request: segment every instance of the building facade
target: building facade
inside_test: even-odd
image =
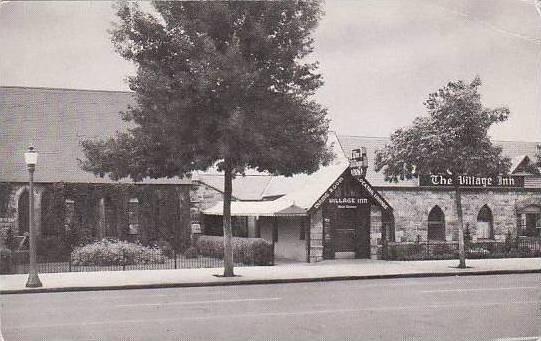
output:
[[[0,125],[3,129],[0,140],[0,231],[5,236],[7,231],[21,237],[28,231],[28,177],[22,155],[30,144],[34,145],[40,153],[35,175],[35,216],[38,233],[43,237],[65,236],[74,231],[78,240],[111,237],[150,243],[167,241],[180,250],[191,245],[193,234],[222,235],[223,175],[212,170],[194,174],[191,179],[146,179],[137,185],[126,179],[119,182],[95,176],[81,170],[78,160],[83,157],[79,142],[84,138],[108,137],[127,127],[118,114],[134,102],[132,92],[119,92],[11,87],[0,87]],[[250,171],[234,179],[232,211],[233,233],[239,237],[259,237],[273,242],[276,256],[309,262],[338,258],[381,258],[385,243],[431,242],[457,242],[458,224],[454,191],[444,178],[416,179],[394,183],[387,183],[382,174],[374,171],[375,152],[389,141],[383,138],[330,135],[328,140],[336,156],[333,162],[310,175],[302,174],[291,177],[273,176]],[[495,141],[513,161],[512,173],[500,179],[464,178],[462,189],[462,205],[465,229],[472,240],[503,242],[509,235],[539,239],[541,228],[541,180],[535,158],[540,148],[537,142]],[[359,177],[358,168],[349,161],[359,148],[367,148],[367,173]]]

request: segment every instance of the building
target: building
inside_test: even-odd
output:
[[[192,182],[188,179],[148,179],[135,185],[127,179],[120,182],[114,182],[106,177],[101,178],[80,169],[78,159],[83,156],[79,141],[84,138],[107,137],[125,128],[125,123],[120,120],[119,112],[133,102],[133,94],[126,92],[97,91],[17,87],[0,87],[0,225],[4,237],[9,229],[14,236],[24,236],[29,229],[28,214],[28,175],[23,156],[29,145],[34,145],[39,153],[35,176],[34,216],[39,237],[49,245],[64,247],[63,239],[68,232],[76,242],[107,237],[137,240],[147,243],[166,241],[181,249],[188,247],[190,240],[190,207],[189,194]]]
[[[11,226],[19,235],[26,230],[25,194],[27,177],[22,155],[29,144],[33,143],[42,153],[36,173],[36,214],[41,235],[48,234],[51,229],[68,229],[75,224],[80,229],[87,229],[92,237],[114,236],[149,241],[173,237],[179,248],[189,245],[191,233],[218,235],[222,233],[223,175],[212,170],[196,174],[190,179],[148,179],[139,184],[133,184],[128,181],[117,183],[81,171],[76,160],[82,156],[79,145],[80,138],[109,136],[126,127],[117,114],[134,100],[131,93],[118,92],[10,87],[0,87],[0,125],[3,131],[0,140],[0,154],[4,161],[0,165],[0,216],[4,229]],[[385,182],[382,174],[374,172],[375,151],[387,143],[387,138],[330,135],[329,139],[336,156],[334,162],[311,175],[301,174],[289,178],[252,172],[234,179],[232,211],[234,235],[242,237],[260,237],[274,242],[276,256],[311,262],[342,257],[377,258],[382,257],[382,246],[389,242],[400,243],[431,240],[445,244],[458,239],[457,219],[453,190],[445,177],[431,177],[393,183]],[[539,237],[541,229],[541,177],[534,163],[540,144],[535,142],[495,141],[514,162],[510,176],[495,178],[462,177],[464,224],[473,240],[502,242],[509,236]],[[358,176],[358,168],[350,160],[361,148],[365,148],[368,164],[366,176]]]

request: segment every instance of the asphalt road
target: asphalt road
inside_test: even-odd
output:
[[[146,340],[153,341],[176,340],[442,340],[534,340],[533,336],[541,336],[541,275],[537,274],[369,280],[311,283],[135,290],[9,295],[0,296],[2,330],[5,340]]]

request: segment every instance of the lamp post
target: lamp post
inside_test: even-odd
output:
[[[30,146],[25,154],[24,153],[25,161],[29,174],[29,224],[30,240],[29,244],[30,262],[29,276],[25,287],[41,287],[42,285],[38,275],[36,260],[36,235],[34,219],[34,199],[33,180],[35,168],[37,163],[38,155],[33,146]]]

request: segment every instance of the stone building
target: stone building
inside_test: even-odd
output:
[[[312,262],[340,257],[379,258],[383,242],[452,242],[458,240],[458,225],[454,189],[441,181],[433,183],[424,178],[392,183],[386,182],[382,173],[374,171],[375,150],[383,148],[388,139],[381,138],[332,135],[330,140],[338,157],[333,164],[309,176],[299,175],[291,178],[268,176],[268,183],[260,180],[262,188],[251,188],[256,193],[260,193],[257,201],[241,201],[232,203],[232,215],[244,218],[252,227],[248,236],[262,237],[275,243],[276,256]],[[508,235],[539,238],[541,234],[541,177],[533,161],[540,148],[539,142],[496,141],[503,149],[504,155],[513,159],[510,175],[492,179],[463,177],[462,200],[464,226],[473,241],[504,242]],[[352,175],[349,161],[352,151],[361,147],[367,148],[368,168],[365,178],[360,178]],[[220,219],[209,220],[208,217],[221,215],[223,203],[219,202],[214,206],[202,211],[203,215],[212,224],[216,224]]]
[[[121,121],[118,113],[134,102],[132,93],[120,92],[14,87],[0,87],[0,230],[4,234],[9,230],[21,237],[28,229],[28,177],[22,155],[30,144],[34,145],[40,153],[35,175],[35,220],[41,237],[59,238],[75,231],[78,239],[110,237],[141,241],[145,243],[167,241],[180,250],[190,245],[192,233],[222,235],[223,175],[212,170],[194,174],[191,179],[146,179],[137,185],[128,180],[116,182],[81,171],[77,159],[83,157],[79,141],[84,138],[107,137],[126,128],[126,123]],[[331,135],[328,143],[333,146],[336,157],[333,163],[310,175],[302,174],[291,177],[272,176],[251,171],[234,179],[232,211],[233,234],[240,237],[261,237],[273,242],[276,256],[311,262],[342,257],[379,258],[383,242],[456,241],[458,234],[453,188],[446,185],[446,178],[418,179],[396,183],[385,182],[382,174],[374,172],[375,151],[383,147],[388,140],[384,138]],[[499,179],[464,177],[463,200],[464,224],[473,240],[503,241],[509,233],[514,236],[539,237],[541,229],[541,178],[534,162],[540,144],[533,142],[495,141],[513,161],[512,173]],[[366,147],[368,164],[367,176],[359,177],[350,161],[353,152]]]
[[[192,182],[188,179],[146,179],[140,183],[135,184],[127,179],[119,182],[95,176],[80,169],[78,159],[83,157],[80,142],[83,138],[107,137],[125,128],[125,123],[120,120],[119,112],[133,102],[133,94],[126,92],[97,91],[18,87],[0,87],[0,225],[3,236],[9,231],[15,236],[23,236],[29,231],[28,174],[23,156],[29,145],[35,146],[39,155],[34,177],[34,220],[40,240],[49,239],[48,245],[61,245],[63,240],[76,237],[77,241],[107,237],[135,240],[147,243],[166,240],[182,250],[190,243],[190,190]]]

